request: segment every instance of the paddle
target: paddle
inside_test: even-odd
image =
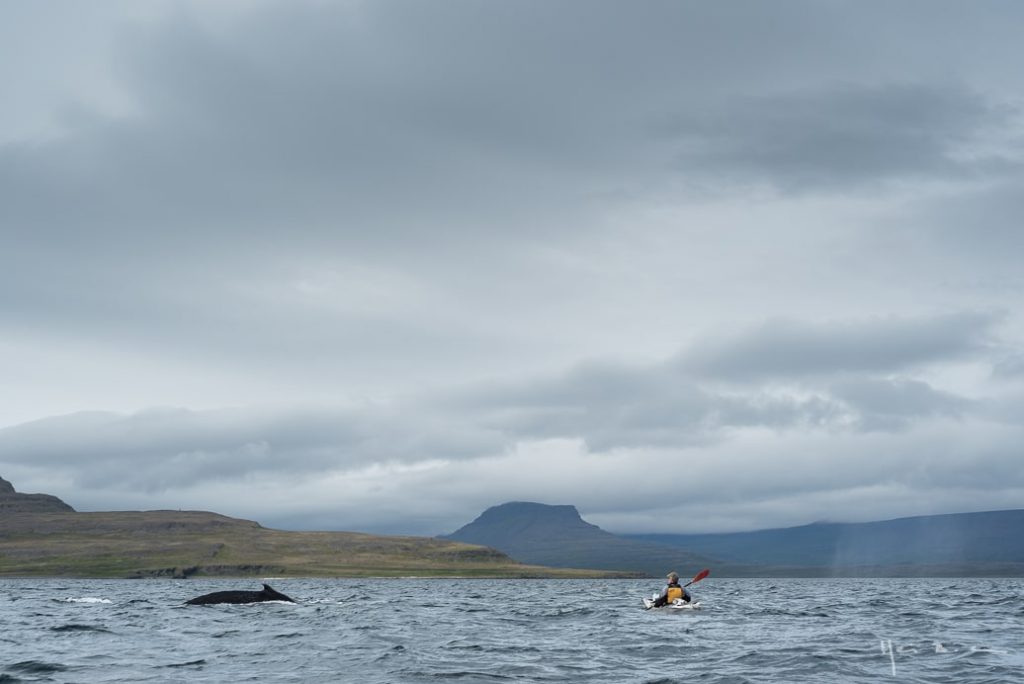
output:
[[[707,577],[711,571],[709,569],[705,569],[696,574],[693,579],[683,586],[684,588],[696,583]]]
[[[696,583],[702,580],[708,576],[711,570],[708,569],[704,569],[696,574],[693,579],[686,583],[683,587],[684,588]],[[649,609],[653,607],[653,604],[645,606],[645,609]]]

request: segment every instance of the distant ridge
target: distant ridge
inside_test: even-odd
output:
[[[551,505],[529,502],[510,502],[486,509],[477,519],[444,538],[495,548],[521,562],[556,567],[581,567],[632,572],[649,576],[661,576],[673,569],[684,575],[714,561],[684,550],[654,543],[631,540],[612,534],[583,520],[573,505]]]
[[[636,572],[655,577],[673,568],[683,576],[702,567],[711,567],[715,577],[739,576],[812,577],[957,576],[1024,576],[1024,510],[1014,510],[912,517],[868,523],[816,523],[797,527],[724,534],[645,534],[615,535],[583,520],[574,506],[511,502],[487,509],[478,518],[445,538],[493,547],[522,562],[557,567],[587,567]]]
[[[724,534],[633,534],[624,536],[635,541],[664,544],[716,557],[730,563],[763,566],[787,566],[795,570],[816,568],[834,574],[852,574],[850,569],[871,568],[871,574],[884,573],[887,567],[891,574],[920,574],[926,572],[945,575],[956,574],[1024,574],[1024,510],[997,511],[910,517],[867,523],[816,523],[796,527]]]
[[[18,493],[10,482],[0,476],[0,514],[13,513],[73,512],[73,508],[57,497],[46,494],[30,494]]]

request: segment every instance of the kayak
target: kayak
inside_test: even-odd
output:
[[[685,601],[681,598],[676,598],[669,604],[655,608],[655,604],[660,595],[656,592],[650,599],[644,598],[643,603],[646,610],[656,609],[660,611],[669,612],[688,610],[697,610],[701,609],[701,605],[699,601],[693,601],[689,602]],[[685,588],[702,580],[710,574],[710,569],[705,569],[696,574],[693,579],[681,587],[683,596],[689,598],[689,595],[685,592]],[[670,581],[670,587],[674,586],[679,588],[677,583],[679,578],[677,573],[673,572],[667,576]],[[665,594],[668,590],[666,587]]]
[[[697,610],[701,610],[701,603],[698,601],[687,603],[681,599],[677,599],[671,603],[656,608],[656,610],[667,612]],[[654,599],[644,598],[643,603],[646,610],[655,609]]]

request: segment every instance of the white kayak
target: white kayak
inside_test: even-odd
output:
[[[656,610],[663,611],[677,611],[700,610],[702,604],[698,601],[688,603],[680,599],[675,599],[672,603],[657,607]],[[650,610],[655,608],[653,599],[645,598],[643,600],[645,609]]]

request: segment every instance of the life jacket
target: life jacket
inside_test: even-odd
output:
[[[667,603],[672,604],[676,599],[685,599],[685,593],[682,587],[675,585],[669,585],[667,588],[666,597]]]

